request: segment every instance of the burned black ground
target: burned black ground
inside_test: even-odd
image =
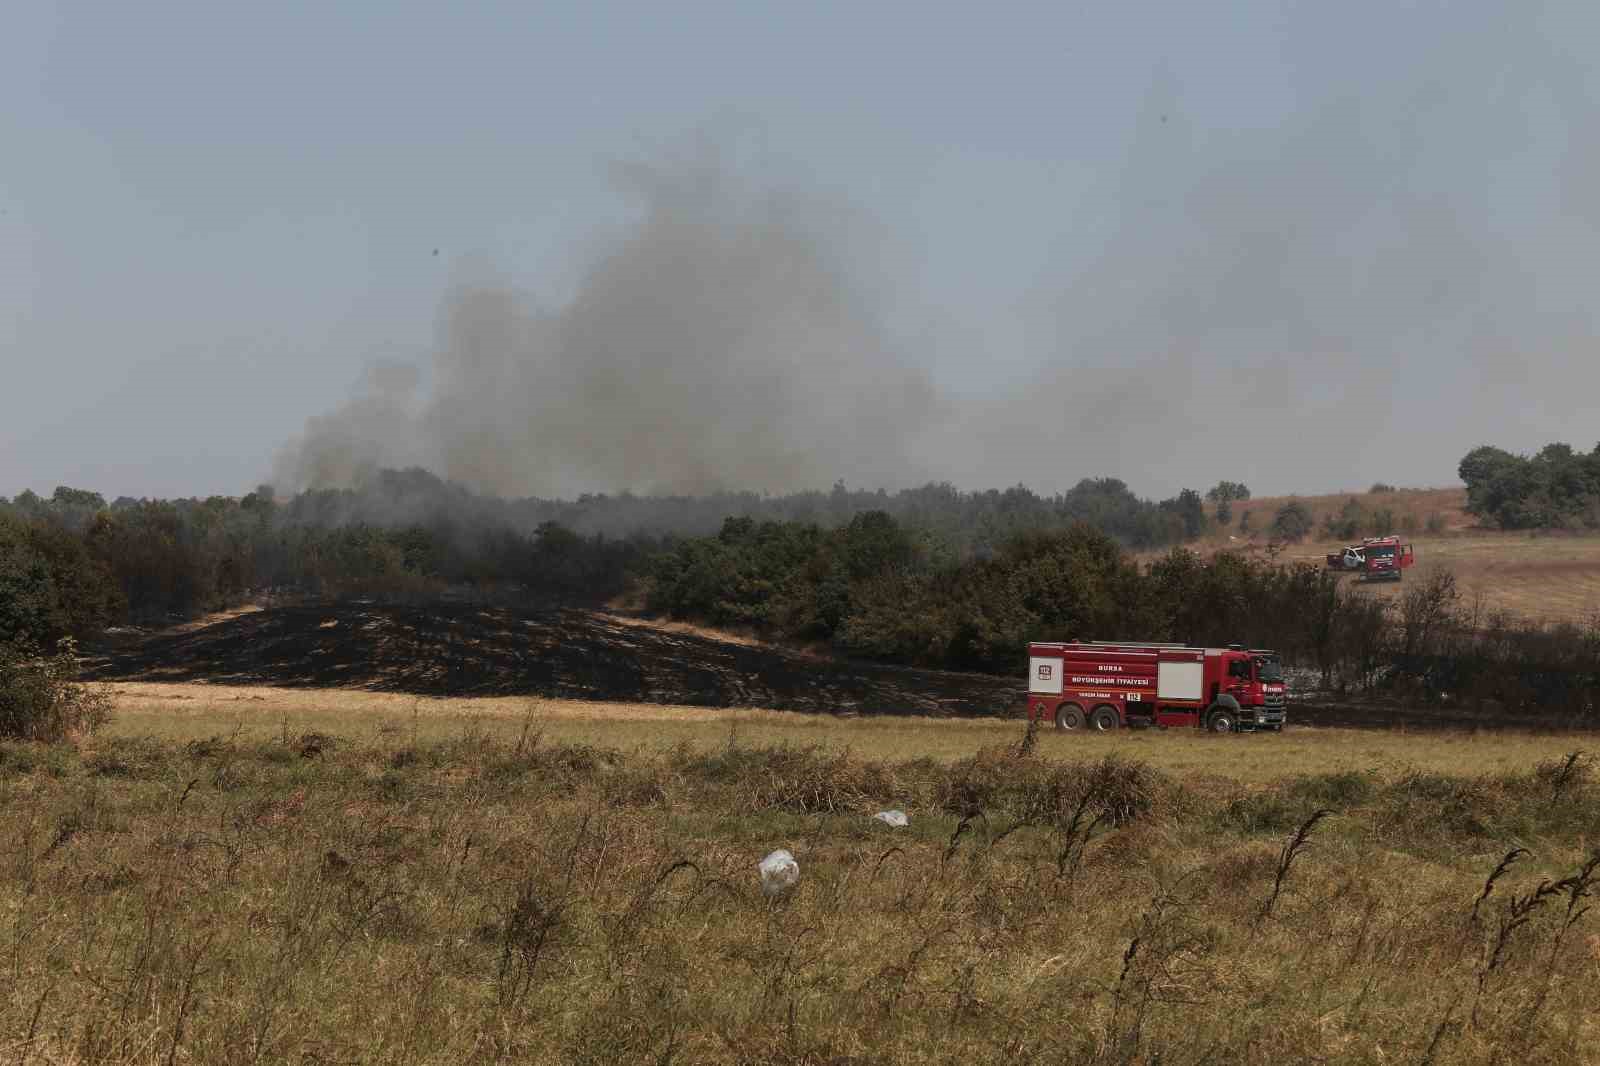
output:
[[[159,634],[119,647],[104,648],[88,662],[88,679],[363,689],[440,696],[534,696],[720,707],[739,706],[831,713],[991,716],[1021,712],[1020,680],[851,662],[636,625],[604,612],[571,608],[534,609],[441,604],[425,606],[342,604],[277,607],[240,615],[202,628]]]

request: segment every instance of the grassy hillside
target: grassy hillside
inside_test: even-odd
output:
[[[1394,533],[1402,533],[1407,526],[1419,533],[1427,529],[1429,519],[1437,515],[1448,535],[1476,530],[1477,518],[1465,513],[1466,493],[1465,488],[1436,488],[1432,489],[1405,489],[1394,492],[1370,493],[1364,490],[1314,496],[1263,497],[1233,504],[1234,522],[1228,530],[1213,532],[1205,541],[1209,543],[1230,543],[1229,536],[1237,537],[1232,543],[1251,540],[1265,544],[1274,513],[1291,498],[1297,500],[1309,510],[1318,529],[1329,516],[1335,515],[1352,496],[1370,510],[1388,509],[1394,513]],[[1238,530],[1245,514],[1250,514],[1250,526],[1256,531],[1254,537],[1238,537]]]
[[[1234,522],[1225,530],[1214,530],[1195,546],[1203,554],[1227,549],[1267,555],[1271,521],[1279,507],[1294,498],[1312,514],[1316,532],[1304,541],[1284,548],[1278,557],[1284,561],[1302,561],[1320,566],[1324,555],[1358,539],[1328,538],[1322,531],[1326,518],[1337,515],[1351,497],[1370,510],[1390,509],[1396,518],[1393,531],[1415,545],[1418,575],[1429,567],[1447,567],[1454,572],[1467,604],[1479,600],[1484,612],[1504,610],[1529,619],[1581,622],[1600,612],[1600,537],[1532,532],[1503,532],[1479,527],[1475,517],[1465,512],[1466,492],[1462,487],[1377,493],[1357,492],[1305,497],[1267,497],[1234,504]],[[1367,585],[1375,596],[1398,596],[1402,587],[1392,584]],[[1241,535],[1239,529],[1247,513],[1253,535]],[[1140,557],[1150,559],[1161,553],[1147,552]]]

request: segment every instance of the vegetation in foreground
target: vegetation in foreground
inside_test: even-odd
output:
[[[476,729],[427,743],[398,728],[363,743],[315,733],[175,742],[103,737],[88,747],[0,744],[0,1058],[44,1063],[319,1062],[1374,1062],[1594,1061],[1600,940],[1588,907],[1596,878],[1600,791],[1582,755],[1484,777],[1413,771],[1319,773],[1249,788],[1212,775],[1174,778],[1133,759],[1050,760],[1036,734],[954,761],[866,762],[848,753],[740,743],[648,753],[545,741],[529,727],[499,739]],[[791,849],[803,873],[793,894],[771,901],[760,892],[755,864],[773,847]],[[890,805],[910,812],[911,828],[896,831],[870,817]]]

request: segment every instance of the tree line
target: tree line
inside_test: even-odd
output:
[[[273,595],[435,597],[455,585],[567,600],[604,598],[622,591],[656,541],[580,535],[552,521],[525,531],[502,525],[478,527],[442,511],[419,521],[389,526],[355,519],[339,524],[319,524],[261,491],[238,498],[106,502],[95,494],[63,487],[51,497],[0,502],[0,642],[26,638],[37,644],[95,633],[113,625],[163,623]]]
[[[726,517],[813,524],[830,530],[867,511],[881,511],[904,523],[932,533],[958,552],[984,552],[1020,530],[1066,527],[1080,521],[1088,523],[1129,546],[1142,549],[1184,542],[1205,533],[1209,520],[1201,493],[1189,488],[1161,501],[1139,497],[1119,478],[1084,478],[1063,494],[1039,494],[1025,486],[965,492],[948,483],[931,483],[898,491],[850,489],[840,480],[828,491],[808,491],[777,495],[752,492],[723,492],[700,496],[584,494],[573,500],[509,499],[478,495],[420,469],[382,471],[358,489],[307,491],[285,502],[283,517],[293,524],[326,527],[361,523],[380,526],[435,525],[446,514],[459,526],[478,529],[502,527],[526,531],[551,522],[585,536],[600,534],[610,538],[716,535]],[[1249,499],[1249,490],[1241,483],[1225,481],[1207,495],[1214,501],[1223,490],[1230,500]]]
[[[1578,452],[1566,443],[1551,443],[1532,456],[1517,455],[1487,444],[1471,450],[1460,462],[1457,472],[1467,488],[1467,511],[1504,529],[1600,529],[1600,443],[1589,453]]]
[[[1173,544],[1201,535],[1209,521],[1200,494],[1191,490],[1159,502],[1142,499],[1116,478],[1086,479],[1066,493],[1046,497],[1023,487],[969,493],[938,483],[894,493],[845,489],[778,496],[730,493],[701,497],[584,496],[572,501],[508,500],[478,495],[421,470],[383,471],[359,489],[308,491],[280,501],[269,485],[241,497],[108,501],[93,491],[61,486],[48,498],[29,492],[0,502],[0,641],[24,632],[40,640],[93,632],[114,624],[166,621],[218,609],[261,595],[430,595],[454,587],[569,600],[603,600],[627,591],[648,568],[645,562],[679,541],[717,533],[724,519],[792,525],[815,536],[847,526],[864,513],[888,515],[954,558],[983,556],[1021,532],[1059,530],[1084,522],[1131,547]],[[1227,492],[1235,494],[1244,487],[1227,481]]]

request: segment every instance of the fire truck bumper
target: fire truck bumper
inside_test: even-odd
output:
[[[1253,708],[1245,708],[1241,710],[1239,727],[1242,732],[1257,729],[1266,729],[1280,732],[1286,721],[1286,710],[1281,706],[1264,706]]]

